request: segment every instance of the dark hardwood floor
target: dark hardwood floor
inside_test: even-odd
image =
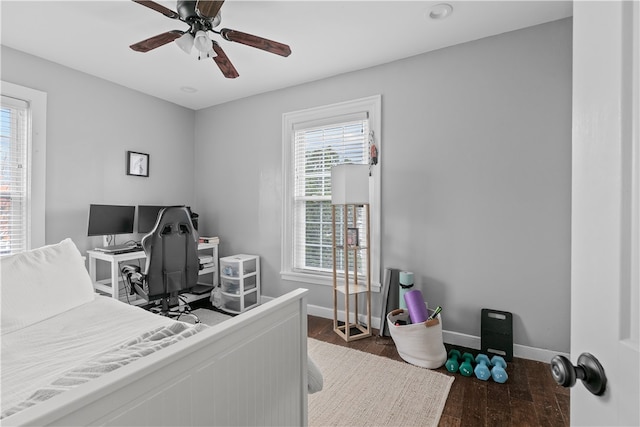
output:
[[[446,426],[569,426],[569,390],[557,385],[552,379],[548,364],[515,357],[507,366],[508,380],[505,384],[497,384],[492,380],[482,381],[474,377],[465,377],[459,374],[451,374],[443,366],[435,371],[455,377],[439,425]],[[308,316],[308,336],[315,339],[352,348],[406,363],[399,357],[392,339],[377,337],[377,329],[373,337],[347,343],[332,330],[332,319]],[[476,356],[478,350],[466,349]],[[445,344],[448,352],[451,347]]]

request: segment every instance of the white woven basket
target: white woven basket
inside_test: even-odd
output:
[[[434,319],[428,320],[422,323],[395,326],[397,320],[408,321],[409,317],[408,311],[403,309],[397,309],[387,314],[387,321],[389,330],[398,352],[401,358],[411,364],[422,367],[432,369],[436,369],[444,365],[447,359],[446,349],[443,342],[441,317],[439,313]],[[429,310],[430,315],[433,310]]]

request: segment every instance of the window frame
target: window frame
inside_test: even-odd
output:
[[[29,117],[29,130],[27,138],[27,196],[28,200],[27,215],[27,250],[37,248],[45,245],[45,218],[46,166],[46,117],[47,93],[5,81],[0,81],[0,93],[5,96],[26,101],[29,105],[28,113]]]
[[[283,114],[282,125],[283,207],[281,234],[281,279],[320,285],[333,286],[332,274],[327,274],[295,271],[293,267],[294,235],[294,189],[295,181],[293,164],[295,153],[294,141],[295,129],[304,123],[325,124],[339,123],[343,122],[345,117],[364,112],[368,113],[369,130],[373,132],[374,141],[380,156],[381,148],[381,94],[368,97],[296,111]],[[381,183],[380,164],[370,167],[373,183],[371,187],[370,204],[371,284],[374,292],[380,292],[381,276]]]

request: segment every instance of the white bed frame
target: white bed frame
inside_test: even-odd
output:
[[[183,426],[307,426],[307,334],[306,289],[298,289],[121,368],[2,420],[2,425],[70,425]]]

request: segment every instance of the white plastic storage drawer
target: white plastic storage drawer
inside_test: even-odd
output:
[[[224,277],[221,280],[222,292],[233,294],[240,294],[240,279],[231,279]],[[244,291],[246,292],[251,290],[256,287],[256,275],[244,278]]]
[[[220,260],[220,270],[222,275],[230,277],[238,277],[250,274],[255,273],[257,268],[257,259],[254,257],[249,258],[239,254],[238,256],[226,257]],[[240,267],[242,264],[242,271],[240,271]]]
[[[237,296],[229,296],[222,293],[222,309],[226,311],[235,312],[241,312],[241,297]],[[245,304],[244,308],[245,310],[257,304],[257,294],[258,293],[255,292],[245,295],[244,300]]]

